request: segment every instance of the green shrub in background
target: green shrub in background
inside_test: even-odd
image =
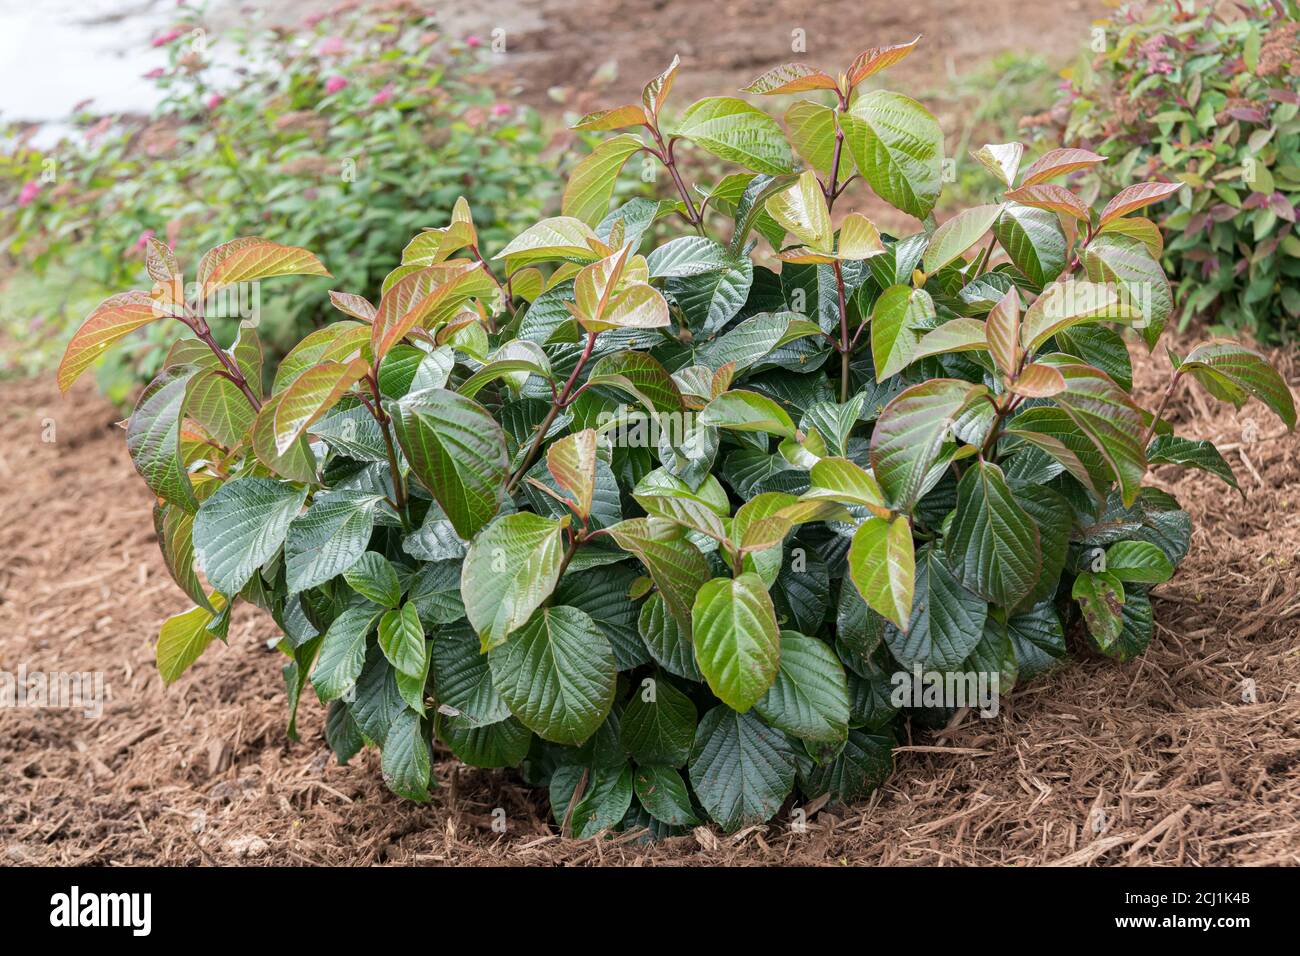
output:
[[[1100,54],[1087,50],[1071,70],[1055,108],[1034,121],[1058,142],[1095,150],[1111,160],[1082,177],[1091,194],[1154,178],[1181,180],[1188,187],[1156,209],[1154,217],[1169,236],[1162,257],[1173,281],[1183,326],[1196,315],[1218,327],[1248,331],[1262,340],[1294,335],[1300,315],[1300,240],[1295,227],[1300,190],[1300,57],[1297,53],[1296,3],[1247,0],[1237,4],[1177,3],[1132,4],[1105,20],[1105,48]],[[1159,244],[1152,229],[1153,250]]]
[[[153,41],[170,50],[170,65],[152,77],[165,95],[148,126],[113,126],[113,119],[81,118],[89,128],[80,143],[64,142],[47,153],[28,147],[0,160],[0,251],[19,266],[48,276],[46,288],[9,309],[56,306],[70,276],[95,291],[135,283],[143,272],[145,239],[155,236],[171,245],[209,246],[232,234],[258,233],[266,238],[310,245],[329,261],[342,286],[375,295],[393,260],[415,232],[448,219],[457,196],[473,195],[484,241],[498,246],[539,215],[556,175],[541,162],[545,139],[538,116],[499,100],[484,81],[476,40],[441,37],[432,18],[415,4],[390,4],[380,12],[347,11],[320,18],[302,31],[271,30],[238,40],[241,69],[232,84],[222,67],[225,36],[202,33],[202,13],[182,7],[177,27]],[[262,288],[260,337],[271,352],[281,354],[328,314],[328,299],[318,286],[271,285]],[[101,387],[118,401],[157,372],[167,348],[161,335],[110,357],[100,371]],[[35,337],[61,342],[66,334],[46,321],[35,328]],[[32,337],[21,315],[8,315],[12,335]],[[233,340],[236,321],[213,323],[219,339]],[[56,161],[54,183],[40,181],[48,159]]]
[[[153,290],[119,293],[95,310],[69,345],[57,379],[65,390],[109,344],[150,323],[178,336],[164,369],[142,394],[124,435],[129,454],[158,501],[154,519],[166,564],[195,607],[164,622],[155,653],[163,680],[174,681],[226,630],[237,600],[263,607],[281,628],[290,736],[308,681],[327,710],[326,738],[342,762],[376,744],[386,785],[410,799],[428,799],[435,739],[470,766],[519,768],[526,782],[547,788],[556,825],[581,837],[624,827],[669,834],[710,819],[728,831],[770,819],[792,795],[857,800],[886,778],[904,721],[947,719],[955,702],[895,697],[899,679],[922,672],[1001,693],[1064,659],[1073,622],[1096,650],[1123,662],[1141,653],[1154,634],[1149,588],[1169,578],[1190,545],[1190,518],[1170,495],[1142,483],[1150,463],[1184,464],[1237,483],[1213,444],[1178,438],[1160,414],[1184,380],[1238,405],[1253,395],[1294,428],[1296,408],[1281,376],[1255,351],[1220,339],[1178,355],[1155,413],[1134,404],[1128,345],[1111,324],[1134,325],[1154,348],[1169,312],[1168,286],[1132,215],[1177,187],[1156,182],[1125,188],[1096,214],[1057,180],[1102,160],[1082,150],[1055,150],[1022,170],[1020,143],[984,146],[975,154],[1004,195],[936,222],[945,150],[939,123],[918,101],[863,83],[910,53],[916,42],[867,50],[837,77],[796,63],[763,73],[749,92],[809,94],[785,112],[787,127],[738,97],[706,97],[670,121],[664,112],[678,63],[646,85],[641,101],[585,116],[578,127],[610,134],[572,171],[561,212],[483,251],[467,202],[457,203],[447,227],[413,239],[375,304],[348,291],[331,294],[342,316],[295,347],[268,378],[256,329],[245,326],[230,351],[215,343],[205,317],[211,293],[272,277],[329,275],[310,251],[246,237],[216,246],[197,262],[197,292],[181,296],[179,262],[161,242],[147,244]],[[863,214],[831,215],[867,190],[925,225],[907,236],[882,235]],[[633,198],[610,211],[620,168],[644,155],[663,166],[661,200]],[[708,152],[733,170],[698,200],[677,164],[690,151]],[[650,228],[659,219],[678,234],[663,242]]]

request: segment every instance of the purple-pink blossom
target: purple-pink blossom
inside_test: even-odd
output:
[[[328,36],[321,41],[317,48],[317,52],[321,55],[340,55],[346,52],[346,46],[342,38],[338,36]]]
[[[476,35],[470,35],[465,38],[465,42],[468,47],[475,48],[481,46],[482,42],[481,38]]]
[[[395,91],[393,84],[389,83],[371,97],[370,103],[373,105],[382,105],[388,102],[393,98]]]
[[[143,251],[147,246],[147,241],[156,236],[156,231],[152,229],[144,229],[141,233],[136,242],[134,247],[136,251]]]
[[[491,114],[495,117],[499,117],[507,115],[511,113],[513,108],[509,103],[499,102],[493,105],[491,109]]]
[[[41,185],[36,180],[32,180],[25,183],[20,192],[17,204],[21,207],[25,207],[35,200],[41,189]]]
[[[157,67],[145,73],[143,77],[151,80],[160,78],[166,73],[163,67]]]
[[[345,88],[348,84],[346,79],[342,76],[334,75],[327,79],[324,86],[326,94],[334,94]]]
[[[207,109],[212,110],[216,109],[224,100],[224,97],[218,93],[212,93],[207,99],[205,104]]]
[[[161,47],[174,41],[182,35],[182,30],[174,28],[155,38],[152,42],[152,47]]]

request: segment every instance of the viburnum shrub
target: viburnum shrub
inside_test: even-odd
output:
[[[228,351],[212,339],[204,304],[231,283],[327,272],[311,252],[249,237],[214,248],[199,261],[193,294],[181,298],[178,263],[156,242],[148,259],[157,288],[109,299],[73,339],[59,374],[63,388],[117,336],[165,316],[188,328],[129,419],[126,446],[157,499],[156,528],[168,566],[196,607],[164,623],[156,652],[163,680],[174,681],[226,627],[238,599],[266,608],[282,630],[290,725],[307,682],[328,709],[325,737],[341,761],[377,744],[387,785],[414,800],[428,796],[433,738],[474,767],[519,767],[529,783],[548,787],[556,823],[578,836],[638,825],[662,834],[709,818],[728,830],[772,817],[793,792],[853,800],[888,774],[902,710],[894,674],[986,675],[1002,691],[1063,659],[1076,615],[1094,648],[1123,661],[1141,652],[1153,634],[1149,587],[1168,578],[1189,547],[1189,517],[1168,494],[1141,485],[1149,463],[1187,464],[1236,481],[1212,444],[1174,437],[1167,423],[1133,404],[1126,342],[1103,321],[1133,324],[1154,344],[1168,309],[1168,293],[1133,212],[1169,190],[1162,183],[1127,188],[1097,214],[1051,180],[1099,159],[1079,150],[1054,151],[1019,173],[1019,144],[988,145],[977,156],[1009,189],[1005,200],[934,222],[944,146],[937,122],[917,101],[861,84],[911,51],[914,43],[866,51],[839,77],[794,64],[760,76],[749,92],[830,94],[791,106],[786,127],[736,97],[701,99],[671,125],[660,119],[677,64],[646,86],[643,102],[584,117],[583,129],[629,129],[601,144],[573,174],[560,216],[536,223],[499,250],[481,250],[467,203],[407,245],[376,306],[353,293],[331,293],[343,317],[291,350],[264,391],[258,336],[246,325]],[[1293,400],[1278,374],[1254,351],[1216,340],[1175,357],[1166,400],[1184,377],[1235,403],[1254,395],[1293,425]],[[911,236],[884,236],[860,213],[831,218],[838,198],[860,182],[925,225]],[[639,152],[664,163],[676,197],[608,206],[620,165]],[[683,181],[674,155],[689,144],[746,169],[694,192]],[[683,235],[643,251],[650,224],[680,221]]]
[[[1080,179],[1082,190],[1114,189],[1160,175],[1185,183],[1187,187],[1155,208],[1155,218],[1171,237],[1162,258],[1175,281],[1175,299],[1185,321],[1198,314],[1227,329],[1244,329],[1263,339],[1295,334],[1300,318],[1300,240],[1295,227],[1300,194],[1300,58],[1297,54],[1297,4],[1248,0],[1233,4],[1129,3],[1105,22],[1106,48],[1082,55],[1054,108],[1034,121],[1050,130],[1055,142],[1094,149],[1111,160]],[[1143,225],[1155,256],[1162,257],[1160,235]]]

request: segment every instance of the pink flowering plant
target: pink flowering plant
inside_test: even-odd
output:
[[[491,86],[473,78],[487,59],[457,37],[441,35],[437,22],[414,4],[384,4],[380,10],[352,9],[319,17],[297,30],[234,36],[203,29],[202,14],[189,7],[176,11],[185,18],[153,39],[169,58],[155,79],[162,99],[151,122],[144,124],[83,113],[76,120],[87,132],[47,150],[24,146],[0,160],[0,253],[30,274],[73,275],[98,289],[134,283],[145,265],[141,236],[183,237],[184,246],[211,245],[232,234],[256,233],[281,242],[310,240],[350,290],[375,296],[389,267],[388,256],[421,228],[447,218],[458,195],[473,194],[484,241],[499,244],[537,215],[554,190],[552,173],[540,159],[547,141],[536,113],[518,104],[504,104]],[[280,354],[329,315],[328,301],[320,288],[268,284],[260,300],[261,335],[268,350]],[[99,370],[100,385],[116,400],[154,376],[167,352],[165,336],[145,335],[114,355]],[[232,86],[214,63],[230,61],[233,48],[244,72]],[[241,316],[211,319],[218,334],[233,335]]]
[[[1169,272],[1184,325],[1196,315],[1225,330],[1244,329],[1262,339],[1295,335],[1300,326],[1300,234],[1296,226],[1300,201],[1300,7],[1292,0],[1243,0],[1237,4],[1137,3],[1126,5],[1104,22],[1105,46],[1101,53],[1088,49],[1071,70],[1055,108],[1035,120],[1053,142],[1095,150],[1111,161],[1079,176],[1079,186],[1089,196],[1156,177],[1185,186],[1149,211],[1143,239]]]

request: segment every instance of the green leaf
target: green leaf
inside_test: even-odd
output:
[[[61,393],[66,393],[76,379],[116,342],[130,332],[159,319],[169,317],[167,308],[148,292],[135,290],[113,296],[103,302],[87,317],[69,342],[57,370],[57,383]]]
[[[764,822],[775,814],[793,787],[796,773],[795,751],[785,734],[764,724],[754,713],[738,713],[723,704],[707,712],[699,724],[689,766],[689,775],[694,791],[711,818],[727,831],[735,831],[748,824]]]
[[[588,429],[559,439],[548,448],[546,459],[548,470],[562,490],[567,493],[577,515],[584,520],[591,514],[593,493],[595,489],[597,457],[597,438],[595,430]]]
[[[508,267],[512,272],[525,266],[554,259],[568,259],[586,263],[595,261],[603,256],[591,243],[599,241],[591,227],[581,220],[570,216],[547,218],[533,225],[517,236],[493,258],[507,260]]]
[[[989,350],[985,322],[972,318],[954,318],[927,332],[916,345],[910,361],[914,362],[930,356],[969,351],[985,351]]]
[[[809,798],[829,794],[839,801],[847,803],[862,799],[883,784],[892,771],[895,741],[891,733],[877,734],[858,729],[849,730],[845,746],[832,762],[820,766],[808,761],[810,768],[801,772],[800,787]]]
[[[180,456],[180,437],[181,416],[189,383],[197,370],[191,365],[178,365],[163,369],[143,391],[127,424],[126,441],[127,450],[136,469],[156,496],[188,512],[194,512],[198,505],[190,480]]]
[[[809,471],[810,487],[803,497],[807,499],[824,499],[866,507],[879,517],[888,517],[889,513],[881,490],[873,475],[854,462],[842,457],[826,457],[817,461]]]
[[[691,330],[707,335],[713,334],[724,327],[743,307],[750,292],[754,276],[752,260],[745,256],[740,256],[723,269],[688,277],[667,279],[666,290],[681,310]]]
[[[1066,266],[1067,241],[1057,215],[1046,210],[1014,203],[1007,203],[993,227],[994,235],[1014,265],[1035,287],[1045,287],[1059,276]]]
[[[703,585],[696,596],[692,612],[692,635],[699,668],[709,686],[720,699],[735,711],[745,712],[765,694],[775,679],[779,665],[780,641],[772,600],[761,578],[755,573],[747,572],[736,578],[716,578]]]
[[[848,573],[854,585],[868,606],[900,628],[905,628],[912,613],[916,568],[910,524],[906,516],[899,515],[891,521],[875,516],[868,517],[854,534],[848,556]]]
[[[912,361],[921,338],[933,325],[936,315],[933,300],[926,291],[899,284],[886,289],[877,300],[873,308],[871,323],[871,344],[877,382],[881,382],[906,368]]]
[[[203,607],[195,607],[189,611],[169,617],[164,623],[160,631],[155,653],[157,668],[165,684],[173,684],[201,655],[216,635],[208,628],[214,617],[213,611]],[[220,594],[213,594],[211,602],[214,608],[219,610],[225,607],[225,602]]]
[[[697,101],[686,110],[673,134],[690,140],[713,155],[761,173],[776,175],[789,172],[793,163],[791,151],[778,123],[762,111],[740,99],[729,97],[713,97]]]
[[[1105,555],[1105,570],[1120,581],[1152,585],[1169,580],[1174,572],[1174,566],[1161,548],[1147,541],[1126,540],[1117,542],[1108,548]]]
[[[933,209],[942,187],[943,133],[936,118],[919,103],[903,95],[886,91],[871,91],[857,96],[848,112],[839,114],[846,145],[860,172],[875,193],[894,207],[923,220]]]
[[[645,566],[675,621],[689,636],[692,617],[692,609],[698,590],[709,578],[708,564],[699,549],[684,537],[684,528],[670,520],[650,517],[625,520],[607,530],[619,547],[639,558]]]
[[[450,715],[459,727],[485,727],[506,720],[510,715],[509,709],[495,689],[487,656],[481,653],[477,636],[471,629],[460,625],[440,630],[430,648],[431,667],[438,703],[445,713],[447,708],[456,713]]]
[[[981,205],[968,208],[942,223],[931,236],[922,261],[922,268],[928,274],[934,274],[941,268],[961,256],[984,237],[1002,211],[1002,205]]]
[[[612,651],[606,639],[588,615],[572,607],[542,608],[503,644],[490,650],[488,656],[495,687],[517,718],[547,741],[577,746],[583,743],[604,721],[613,701],[617,672]]]
[[[1039,529],[1016,502],[1000,468],[994,464],[976,460],[966,471],[959,483],[955,518],[944,541],[949,561],[966,587],[998,606],[1014,606],[1031,591],[1037,582],[1042,562]]]
[[[317,493],[306,511],[292,520],[288,528],[285,544],[286,587],[291,595],[322,584],[347,570],[365,552],[372,533],[376,511],[383,501],[383,496],[363,491],[342,489]]]
[[[408,676],[418,677],[426,672],[428,661],[426,656],[424,631],[415,605],[409,601],[398,610],[392,609],[384,613],[380,621],[378,632],[379,645],[385,656],[397,671]]]
[[[1026,349],[1035,350],[1057,333],[1083,323],[1110,320],[1134,321],[1141,318],[1141,311],[1121,294],[1118,285],[1074,279],[1065,279],[1049,286],[1024,313],[1020,336]]]
[[[1213,384],[1225,381],[1232,386],[1257,398],[1272,410],[1292,430],[1296,424],[1296,412],[1293,397],[1283,378],[1260,353],[1233,342],[1222,340],[1213,340],[1195,348],[1188,354],[1179,368],[1180,372],[1191,374],[1209,388]]]
[[[562,215],[576,218],[593,227],[600,223],[609,210],[609,205],[619,173],[628,159],[644,147],[639,138],[629,134],[623,134],[603,141],[573,169],[564,192],[562,204]]]
[[[918,664],[923,668],[945,671],[958,669],[981,639],[988,610],[987,603],[964,587],[949,568],[940,550],[933,546],[928,546],[918,555],[913,613],[906,633],[887,626],[885,636],[890,652],[905,669]]]
[[[754,710],[770,725],[805,740],[834,743],[844,741],[848,732],[849,702],[847,683],[842,665],[829,646],[820,640],[791,631],[781,631],[780,636],[780,662],[776,680],[768,691],[754,706]]]
[[[351,588],[366,598],[384,608],[396,608],[401,597],[402,587],[393,566],[379,553],[367,551],[344,572],[344,579]]]
[[[637,798],[645,809],[653,818],[671,826],[694,826],[700,822],[694,815],[687,787],[678,770],[670,766],[654,765],[642,765],[637,768],[634,778],[634,790]]]
[[[444,389],[426,389],[391,406],[396,435],[416,477],[428,488],[462,538],[471,538],[498,512],[509,473],[509,461],[504,430],[484,408],[472,399]]]
[[[233,448],[244,440],[255,419],[255,412],[243,392],[216,368],[200,371],[190,379],[184,403],[184,414],[198,423],[220,444]]]
[[[347,364],[326,362],[304,372],[280,395],[277,403],[264,405],[259,417],[270,410],[270,427],[274,436],[276,455],[284,456],[307,429],[326,414],[368,371],[368,365],[364,359],[358,358]]]
[[[703,679],[695,661],[693,647],[688,630],[679,625],[675,617],[668,611],[663,594],[656,592],[651,594],[642,606],[638,619],[638,632],[655,662],[670,673],[694,682],[699,682]]]
[[[650,278],[680,278],[718,271],[729,267],[735,259],[725,247],[716,241],[702,236],[690,235],[675,238],[653,250],[646,258]]]
[[[342,697],[357,684],[366,661],[366,640],[371,630],[384,609],[369,602],[360,602],[345,609],[330,625],[325,634],[316,664],[311,673],[311,680],[318,697],[322,703]]]
[[[739,431],[758,431],[794,439],[797,431],[788,413],[773,400],[755,392],[744,390],[731,390],[713,399],[700,414],[698,420],[701,425],[714,426]]]
[[[461,590],[467,617],[480,637],[483,652],[503,644],[512,631],[523,626],[554,589],[559,577],[565,547],[564,536],[568,520],[547,519],[524,511],[498,518],[470,544],[462,569]]]
[[[1018,664],[1018,680],[1025,681],[1056,666],[1066,657],[1067,651],[1063,627],[1053,602],[1049,600],[1011,618],[1008,622],[1008,636],[1012,644]]]
[[[459,760],[470,766],[485,768],[517,767],[526,756],[534,737],[532,733],[512,716],[499,722],[483,726],[464,725],[459,718],[451,718],[440,721],[439,737]]]
[[[579,839],[587,839],[616,826],[625,816],[631,804],[633,792],[633,773],[631,767],[625,764],[619,767],[597,767],[593,772],[584,793],[574,808],[572,819],[573,836]]]
[[[1123,625],[1122,608],[1126,597],[1123,583],[1115,576],[1107,572],[1097,573],[1085,570],[1076,577],[1072,590],[1072,596],[1079,604],[1089,633],[1103,651],[1107,651],[1118,639]]]
[[[1240,487],[1230,466],[1224,459],[1212,442],[1191,440],[1171,435],[1161,435],[1156,437],[1147,450],[1148,465],[1171,464],[1200,469],[1215,475],[1240,492]]]
[[[899,511],[909,511],[919,495],[929,470],[937,459],[941,448],[957,418],[972,403],[987,393],[985,387],[953,379],[935,379],[907,388],[891,401],[880,415],[872,435],[870,453],[873,473],[891,504]]]
[[[793,185],[769,197],[765,204],[767,212],[782,226],[803,244],[818,253],[831,254],[834,250],[833,229],[826,200],[815,172],[810,169],[805,171]]]
[[[622,715],[620,735],[623,746],[638,764],[662,764],[673,768],[686,765],[695,736],[697,715],[695,706],[689,698],[663,677],[645,678],[632,695]]]
[[[238,594],[261,566],[273,557],[284,541],[291,521],[298,513],[306,497],[306,491],[266,478],[245,477],[228,480],[200,506],[193,526],[193,541],[198,562],[209,582],[227,596]]]
[[[1135,322],[1149,348],[1153,348],[1165,326],[1174,304],[1170,284],[1160,264],[1140,240],[1120,235],[1098,235],[1085,248],[1082,259],[1085,272],[1092,281],[1112,283],[1139,308],[1140,314]]]
[[[431,777],[431,751],[430,742],[419,714],[409,709],[403,711],[391,726],[384,743],[381,769],[385,784],[395,793],[403,797],[421,802],[428,801],[428,787]]]
[[[164,504],[153,508],[154,526],[160,549],[166,565],[174,580],[184,593],[199,607],[211,610],[207,595],[198,578],[195,561],[192,534],[194,515],[171,505]],[[210,489],[215,490],[217,482],[206,483]]]
[[[1144,443],[1145,433],[1145,415],[1132,401],[1105,373],[1086,365],[1052,362],[1053,366],[1063,375],[1067,391],[1054,396],[1054,400],[1070,417],[1073,422],[1094,444],[1119,482],[1124,503],[1131,505],[1137,496],[1146,468]]]

